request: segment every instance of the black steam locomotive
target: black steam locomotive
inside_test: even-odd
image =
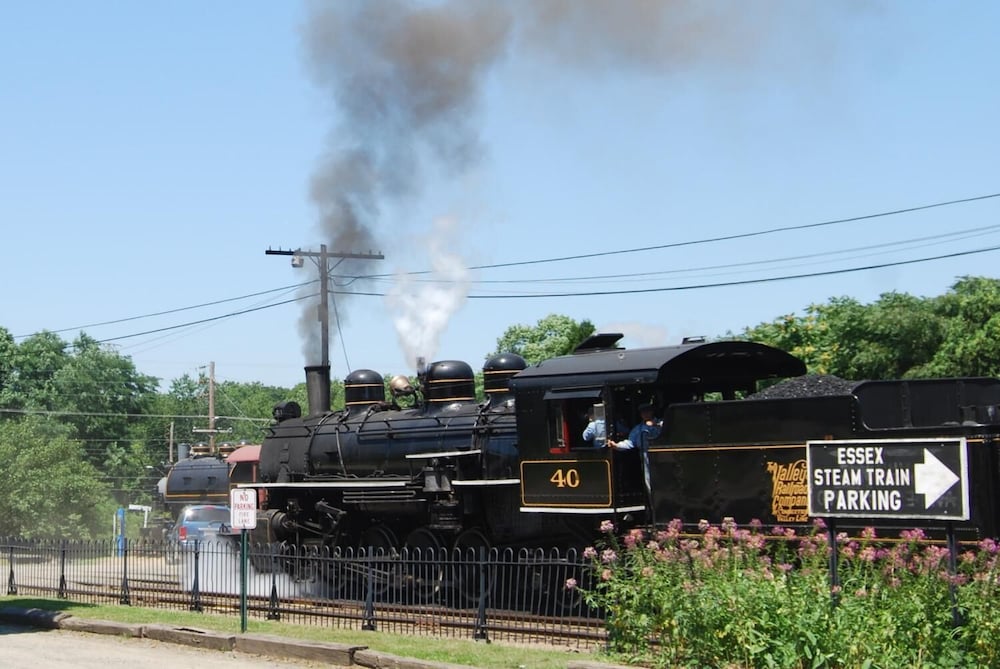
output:
[[[253,540],[330,547],[410,548],[583,545],[591,541],[602,520],[613,520],[618,527],[731,518],[742,525],[757,519],[768,525],[804,526],[810,522],[811,481],[806,468],[811,449],[826,444],[846,452],[891,454],[949,444],[961,446],[961,486],[968,486],[970,509],[963,517],[952,496],[910,492],[906,503],[922,501],[939,526],[954,519],[967,537],[997,536],[1000,379],[947,379],[829,384],[820,392],[806,383],[793,395],[777,392],[785,384],[805,379],[805,365],[793,355],[756,342],[691,340],[675,346],[629,350],[617,347],[618,333],[588,338],[574,353],[528,367],[518,355],[500,355],[484,365],[486,402],[476,402],[472,367],[457,361],[434,362],[419,372],[418,390],[396,382],[387,401],[382,376],[369,370],[356,370],[345,379],[345,410],[329,411],[329,368],[307,367],[310,410],[305,417],[296,403],[279,404],[260,452],[259,482],[240,485],[258,487],[265,499]],[[593,447],[582,440],[589,409],[603,415],[607,425],[634,425],[645,403],[652,403],[665,422],[659,437],[629,451]],[[855,524],[893,524],[892,513],[880,516],[856,496],[874,493],[855,490]],[[849,494],[857,467],[836,484]],[[884,478],[867,481],[875,488],[887,486]],[[933,479],[938,489],[948,481]]]
[[[185,506],[193,504],[228,504],[230,484],[230,467],[226,459],[236,448],[233,444],[225,443],[214,449],[204,442],[188,446],[184,444],[180,445],[181,457],[170,467],[162,483],[163,504],[174,520]]]

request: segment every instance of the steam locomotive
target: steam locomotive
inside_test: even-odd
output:
[[[242,441],[239,447],[226,441],[213,449],[208,443],[202,443],[191,445],[181,444],[179,448],[180,457],[170,468],[161,483],[163,503],[170,516],[175,520],[183,507],[192,504],[228,504],[231,484],[240,480],[250,480],[245,478],[233,478],[231,474],[232,464],[228,461],[231,454],[247,447]]]
[[[370,370],[356,370],[345,378],[345,410],[330,411],[328,367],[306,367],[309,407],[305,415],[293,401],[279,404],[260,450],[258,481],[238,485],[256,487],[266,499],[259,513],[253,541],[323,547],[413,548],[417,549],[587,545],[605,519],[619,527],[661,525],[677,517],[692,525],[701,520],[805,526],[817,514],[808,464],[813,453],[883,458],[922,449],[958,479],[969,503],[960,509],[941,468],[920,470],[936,496],[910,481],[898,481],[903,468],[882,468],[890,478],[871,479],[874,465],[845,469],[847,479],[827,480],[836,494],[848,493],[867,468],[871,491],[855,490],[852,523],[891,525],[898,521],[863,501],[891,485],[908,489],[901,503],[923,503],[929,519],[920,524],[957,526],[968,537],[997,536],[1000,380],[992,378],[841,382],[818,391],[805,382],[792,394],[778,392],[783,385],[808,380],[804,362],[785,352],[756,342],[686,340],[680,345],[638,349],[619,348],[620,333],[594,335],[570,354],[529,366],[516,354],[494,356],[483,365],[485,402],[475,401],[473,368],[461,361],[437,361],[418,371],[418,389],[395,377],[387,400],[383,376]],[[660,435],[641,447],[625,451],[595,447],[582,441],[588,410],[595,410],[610,425],[637,423],[640,405],[652,403],[665,422]]]

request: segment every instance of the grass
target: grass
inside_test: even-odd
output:
[[[599,656],[575,651],[527,647],[444,638],[406,636],[386,633],[313,627],[251,618],[247,622],[247,632],[280,636],[288,638],[368,646],[372,650],[410,658],[493,669],[564,669],[571,659],[601,660]],[[77,617],[133,624],[157,624],[188,627],[236,634],[240,633],[240,617],[114,605],[99,605],[56,599],[38,599],[0,595],[0,607],[33,608],[52,611],[62,611]]]

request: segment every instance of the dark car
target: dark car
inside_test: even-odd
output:
[[[170,556],[176,556],[177,551],[193,550],[197,542],[215,539],[221,527],[230,523],[230,507],[223,505],[197,504],[185,506],[182,510],[169,534],[168,539]]]

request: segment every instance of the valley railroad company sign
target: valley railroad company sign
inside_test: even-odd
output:
[[[807,442],[807,466],[809,493],[808,516],[834,517],[965,520],[970,518],[968,481],[967,446],[965,437],[937,439],[880,439]]]

